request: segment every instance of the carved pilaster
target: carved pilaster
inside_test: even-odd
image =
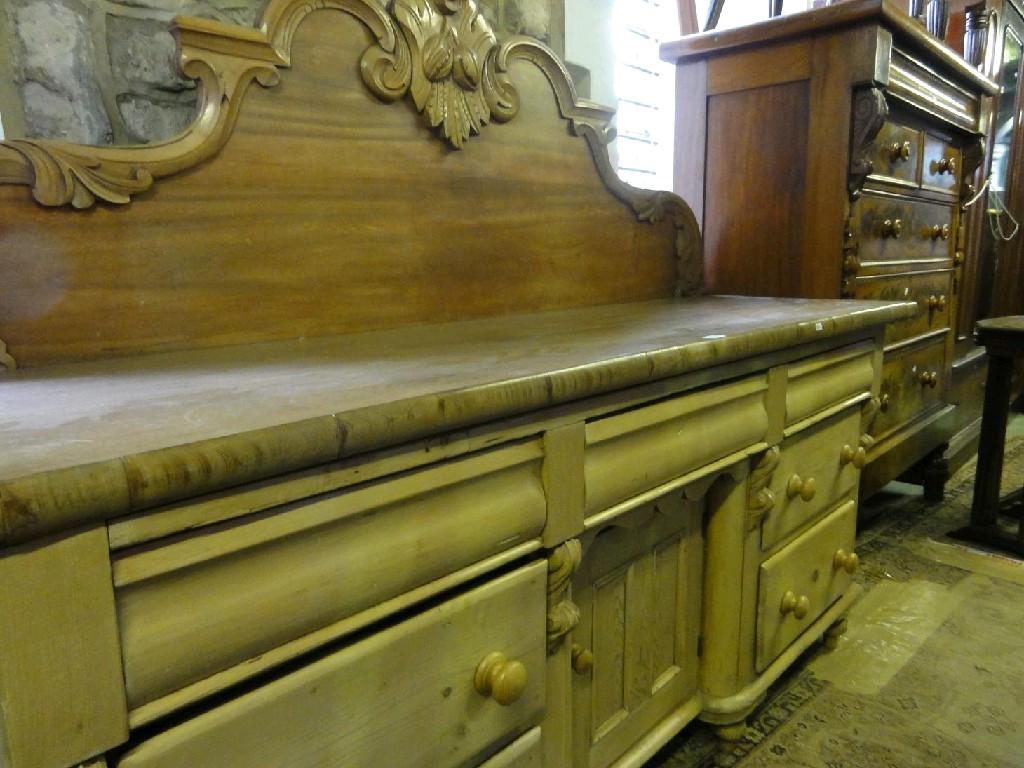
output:
[[[751,472],[748,482],[747,511],[747,531],[753,531],[765,516],[771,511],[774,506],[775,497],[769,486],[773,474],[779,463],[781,452],[779,446],[772,446],[761,457]]]
[[[6,344],[0,338],[0,366],[9,370],[13,370],[17,368],[16,360],[7,352]]]
[[[985,155],[985,145],[984,138],[980,136],[975,136],[962,147],[962,159],[960,197],[962,203],[968,200],[975,195],[977,191],[973,183],[974,175],[983,162]]]
[[[578,568],[582,558],[582,547],[579,539],[570,539],[553,550],[548,558],[547,621],[547,646],[549,655],[556,651],[562,639],[576,627],[580,618],[580,609],[568,597],[572,577]]]
[[[860,88],[855,92],[853,100],[848,191],[851,201],[857,199],[861,194],[866,178],[873,170],[871,155],[872,146],[888,115],[888,107],[883,90],[875,87]]]

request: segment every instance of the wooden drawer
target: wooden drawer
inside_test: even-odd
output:
[[[481,764],[478,768],[543,768],[543,748],[541,727],[532,729],[499,753]]]
[[[856,569],[855,559],[845,557],[853,552],[856,530],[856,503],[848,500],[838,509],[793,542],[765,561],[760,568],[757,629],[756,670],[762,671],[834,602],[839,598],[850,585],[852,580],[847,568]]]
[[[861,268],[877,264],[920,261],[931,262],[952,260],[954,241],[952,227],[954,208],[949,205],[866,192],[856,205],[852,225],[859,242],[859,260]]]
[[[919,314],[905,320],[887,325],[885,333],[885,344],[891,344],[908,339],[939,329],[949,327],[951,308],[951,285],[953,269],[944,269],[924,272],[902,272],[856,278],[854,298],[887,301],[916,301],[919,306]]]
[[[129,703],[136,725],[361,626],[359,612],[386,610],[387,600],[409,600],[406,594],[467,567],[539,537],[546,518],[546,501],[541,478],[542,451],[538,440],[498,448],[301,502],[119,553],[114,562],[114,581]]]
[[[961,151],[944,140],[927,134],[924,140],[924,147],[922,169],[922,187],[933,191],[954,192],[958,189],[962,166]]]
[[[788,368],[786,396],[786,424],[790,425],[858,395],[870,393],[874,378],[874,350],[871,343],[857,345],[795,363]]]
[[[545,639],[546,562],[537,562],[504,576],[299,669],[149,739],[125,755],[118,765],[124,768],[251,768],[261,766],[373,768],[432,767],[474,765],[540,721],[544,708],[546,648]],[[525,687],[517,701],[505,706],[477,691],[478,664],[495,651],[504,654],[511,672],[525,672]]]
[[[591,515],[718,459],[763,440],[768,426],[765,398],[767,378],[763,375],[687,394],[589,422],[586,427],[585,472],[586,494],[586,514]]]
[[[946,366],[945,359],[945,339],[941,337],[925,346],[902,350],[887,356],[884,362],[879,396],[881,407],[870,428],[871,435],[879,439],[902,426],[941,401]],[[937,379],[932,386],[932,373]]]
[[[891,122],[885,122],[873,145],[871,157],[873,169],[870,177],[914,187],[919,185],[919,172],[921,155],[922,135],[920,131]]]
[[[853,463],[860,463],[855,454],[859,444],[861,424],[861,408],[854,406],[784,441],[778,463],[769,486],[775,503],[762,522],[762,547],[766,552],[789,535],[813,520],[856,486],[859,478],[859,470]]]

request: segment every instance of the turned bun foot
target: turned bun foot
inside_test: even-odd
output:
[[[838,646],[840,637],[846,633],[848,627],[847,618],[842,618],[835,623],[825,632],[823,640],[824,646],[829,650],[835,650]]]

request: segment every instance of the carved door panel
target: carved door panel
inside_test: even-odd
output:
[[[573,601],[580,607],[580,621],[573,633],[573,765],[604,768],[631,747],[666,716],[689,700],[697,690],[697,643],[699,628],[702,563],[701,522],[704,502],[687,500],[684,490],[674,491],[635,509],[583,537],[584,556],[572,584]]]

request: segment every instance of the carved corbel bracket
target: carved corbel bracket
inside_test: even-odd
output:
[[[983,136],[975,136],[962,147],[961,174],[961,184],[959,192],[961,204],[967,201],[975,195],[977,191],[973,182],[974,175],[983,162],[985,155],[985,142]]]
[[[17,366],[15,359],[8,353],[6,345],[2,339],[0,339],[0,366],[8,370],[15,370]]]
[[[873,143],[888,116],[888,107],[883,90],[876,87],[867,87],[856,90],[853,100],[849,171],[848,176],[848,191],[851,202],[860,197],[867,177],[873,172],[873,163],[871,157]]]
[[[580,618],[580,609],[568,596],[571,580],[582,560],[582,545],[578,539],[570,539],[553,550],[548,558],[547,617],[547,653],[552,654],[557,650],[562,639],[576,627]]]
[[[774,492],[767,486],[771,483],[772,476],[780,461],[781,451],[779,446],[773,446],[766,450],[752,469],[748,482],[747,509],[747,531],[753,531],[773,508],[775,501]]]

